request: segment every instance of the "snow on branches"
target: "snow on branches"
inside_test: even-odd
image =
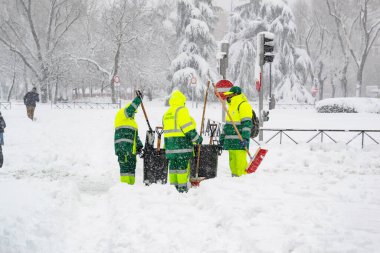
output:
[[[215,56],[216,43],[214,38],[211,33],[212,29],[212,25],[215,20],[215,16],[213,13],[213,7],[210,1],[200,1],[180,0],[178,3],[178,11],[177,34],[179,45],[179,49],[177,57],[172,62],[169,71],[168,77],[172,83],[169,92],[175,88],[179,88],[181,90],[186,92],[191,78],[197,78],[196,90],[199,91],[203,90],[208,80],[216,80],[215,68],[211,67],[215,64],[214,54]]]
[[[255,1],[251,0],[250,2],[237,7],[234,12],[229,21],[230,25],[229,33],[226,37],[231,43],[229,58],[230,59],[229,72],[229,78],[235,83],[241,86],[247,93],[252,95],[255,92],[254,87],[254,73],[255,71],[254,60],[256,56],[256,37],[259,32],[268,31],[275,34],[275,57],[272,66],[272,78],[275,90],[275,97],[279,100],[284,100],[296,102],[312,102],[313,98],[305,88],[306,83],[302,71],[309,69],[311,62],[310,58],[305,50],[298,49],[295,45],[296,26],[294,20],[294,16],[288,5],[283,0],[265,0]]]

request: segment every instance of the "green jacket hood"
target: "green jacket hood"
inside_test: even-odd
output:
[[[186,101],[186,97],[183,93],[178,90],[175,90],[171,95],[169,102],[169,105],[172,106],[184,106]]]

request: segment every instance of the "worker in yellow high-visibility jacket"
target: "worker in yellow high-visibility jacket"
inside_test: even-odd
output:
[[[253,113],[251,105],[248,102],[246,96],[242,93],[241,88],[237,86],[233,86],[228,92],[223,93],[227,98],[228,110],[237,128],[243,139],[243,141],[240,140],[231,122],[231,120],[227,115],[226,119],[226,123],[223,128],[223,132],[220,136],[220,144],[224,150],[229,150],[229,162],[231,173],[233,177],[239,177],[244,174],[246,174],[247,162],[245,147],[249,148],[249,143],[251,131],[253,124],[252,119]]]
[[[188,192],[188,184],[190,168],[190,160],[194,155],[194,145],[201,144],[203,139],[197,132],[194,119],[190,115],[188,110],[185,106],[186,96],[177,90],[172,93],[169,102],[170,108],[165,113],[163,117],[163,122],[166,157],[169,161],[170,184],[175,186],[179,192]]]
[[[134,118],[136,112],[138,107],[142,101],[142,95],[140,91],[135,92],[137,95],[132,102],[127,105],[126,107],[119,110],[116,115],[114,124],[115,126],[114,143],[115,153],[118,157],[118,161],[120,168],[120,181],[132,185],[135,183],[136,155],[142,153],[143,145],[138,134],[138,126]]]

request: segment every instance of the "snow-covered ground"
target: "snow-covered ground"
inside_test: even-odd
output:
[[[113,121],[116,110],[53,110],[48,106],[38,105],[36,111],[37,122],[28,121],[24,106],[14,106],[11,110],[2,112],[7,123],[4,151],[5,162],[0,171],[0,253],[56,252],[214,252],[378,252],[380,247],[380,145],[373,144],[366,139],[365,149],[361,149],[360,139],[347,146],[343,143],[334,144],[330,141],[295,145],[288,141],[281,145],[275,140],[266,145],[269,151],[257,173],[239,178],[230,178],[227,151],[219,158],[218,178],[202,182],[200,188],[193,188],[186,194],[179,194],[171,185],[153,185],[147,188],[142,181],[142,160],[137,163],[136,185],[130,186],[119,183],[119,168],[113,152]],[[380,116],[376,114],[320,114],[310,110],[275,110],[270,112],[270,120],[265,127],[272,128],[289,128],[380,129]],[[167,109],[158,100],[145,105],[153,126],[160,125],[162,113]],[[212,104],[207,109],[207,118],[220,120],[220,105]],[[140,127],[140,137],[145,138],[146,125],[141,110],[137,117]],[[189,106],[196,120],[200,122],[201,106],[196,110],[189,101]],[[346,141],[355,134],[347,133],[342,138]],[[257,147],[251,142],[251,152]],[[378,141],[380,136],[373,134]]]

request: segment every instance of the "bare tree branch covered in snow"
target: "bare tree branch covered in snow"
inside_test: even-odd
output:
[[[71,97],[71,89],[75,94],[74,99],[80,90],[84,97],[89,91],[91,96],[94,89],[102,94],[110,95],[112,102],[116,102],[115,90],[112,77],[119,74],[122,79],[121,91],[125,98],[127,85],[137,87],[145,87],[153,83],[162,88],[165,84],[166,71],[168,64],[173,57],[174,47],[174,21],[172,13],[175,7],[174,0],[168,0],[152,2],[148,1],[114,1],[106,2],[98,0],[44,0],[40,1],[24,0],[0,0],[0,49],[8,51],[19,58],[16,68],[16,78],[26,75],[25,82],[37,84],[41,90],[43,100],[57,101],[57,97]],[[14,72],[0,63],[1,74],[5,70],[8,74],[2,76],[1,85],[8,91],[12,81]],[[14,57],[7,54],[8,58],[13,61]],[[28,71],[23,71],[25,65]]]
[[[357,81],[356,88],[356,96],[362,96],[363,92],[363,73],[367,58],[374,43],[377,38],[380,31],[380,20],[376,20],[371,24],[369,21],[368,6],[371,0],[357,0],[357,11],[352,22],[339,8],[338,2],[333,0],[326,0],[330,15],[334,17],[335,21],[340,27],[344,40],[357,68],[356,81]],[[355,48],[354,44],[356,39],[360,39],[360,46]]]
[[[39,83],[42,91],[42,100],[46,102],[48,89],[51,89],[50,83],[52,75],[51,71],[54,57],[56,57],[58,47],[63,44],[64,39],[68,32],[79,18],[81,13],[81,5],[79,0],[60,0],[42,1],[38,2],[30,0],[21,0],[11,1],[5,0],[3,3],[4,8],[0,21],[0,42],[7,47],[13,52],[16,53],[35,76]]]

